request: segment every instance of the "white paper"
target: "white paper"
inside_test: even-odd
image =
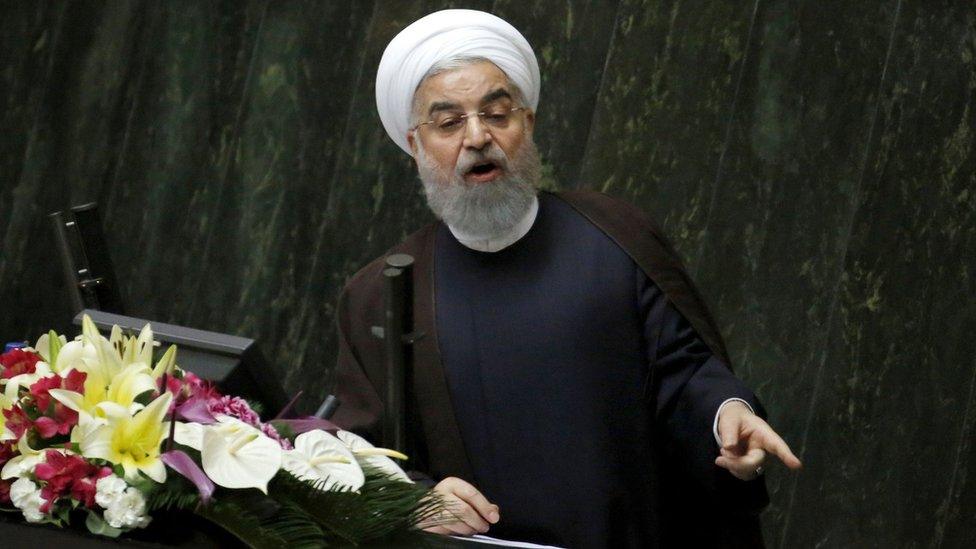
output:
[[[450,536],[457,539],[498,546],[522,548],[551,549],[565,549],[556,546],[542,545],[532,543],[504,540],[482,535],[475,535],[471,536]]]

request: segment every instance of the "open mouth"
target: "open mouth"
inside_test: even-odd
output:
[[[501,173],[501,169],[494,163],[489,161],[476,164],[465,174],[467,178],[480,182],[492,180]]]

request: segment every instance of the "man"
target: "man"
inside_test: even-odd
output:
[[[416,232],[390,251],[414,255],[415,328],[424,335],[417,343],[409,398],[412,455],[453,509],[451,516],[428,525],[429,532],[466,535],[490,531],[493,535],[577,547],[622,547],[698,543],[744,545],[761,543],[754,516],[767,500],[761,474],[767,451],[794,469],[801,464],[782,440],[753,410],[763,413],[753,394],[732,375],[720,335],[672,249],[639,210],[608,197],[592,192],[536,193],[541,164],[532,137],[539,94],[539,70],[532,48],[515,28],[495,16],[471,10],[444,10],[419,19],[391,41],[379,65],[376,87],[378,111],[390,138],[415,159],[428,203],[440,221]],[[370,326],[382,325],[382,257],[353,276],[339,302],[338,424],[373,433],[382,414],[383,358],[381,342],[371,335]]]

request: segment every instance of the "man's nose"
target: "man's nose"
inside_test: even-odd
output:
[[[487,127],[479,116],[473,115],[465,119],[464,138],[463,147],[480,150],[489,145],[491,141],[492,137]]]

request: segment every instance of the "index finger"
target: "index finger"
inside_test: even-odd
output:
[[[453,491],[456,496],[466,502],[486,520],[491,523],[496,523],[499,519],[498,507],[490,502],[473,486],[465,482],[459,484]]]
[[[784,440],[773,431],[766,444],[764,444],[764,449],[770,453],[777,456],[789,469],[798,469],[803,466],[799,459],[793,453]]]

